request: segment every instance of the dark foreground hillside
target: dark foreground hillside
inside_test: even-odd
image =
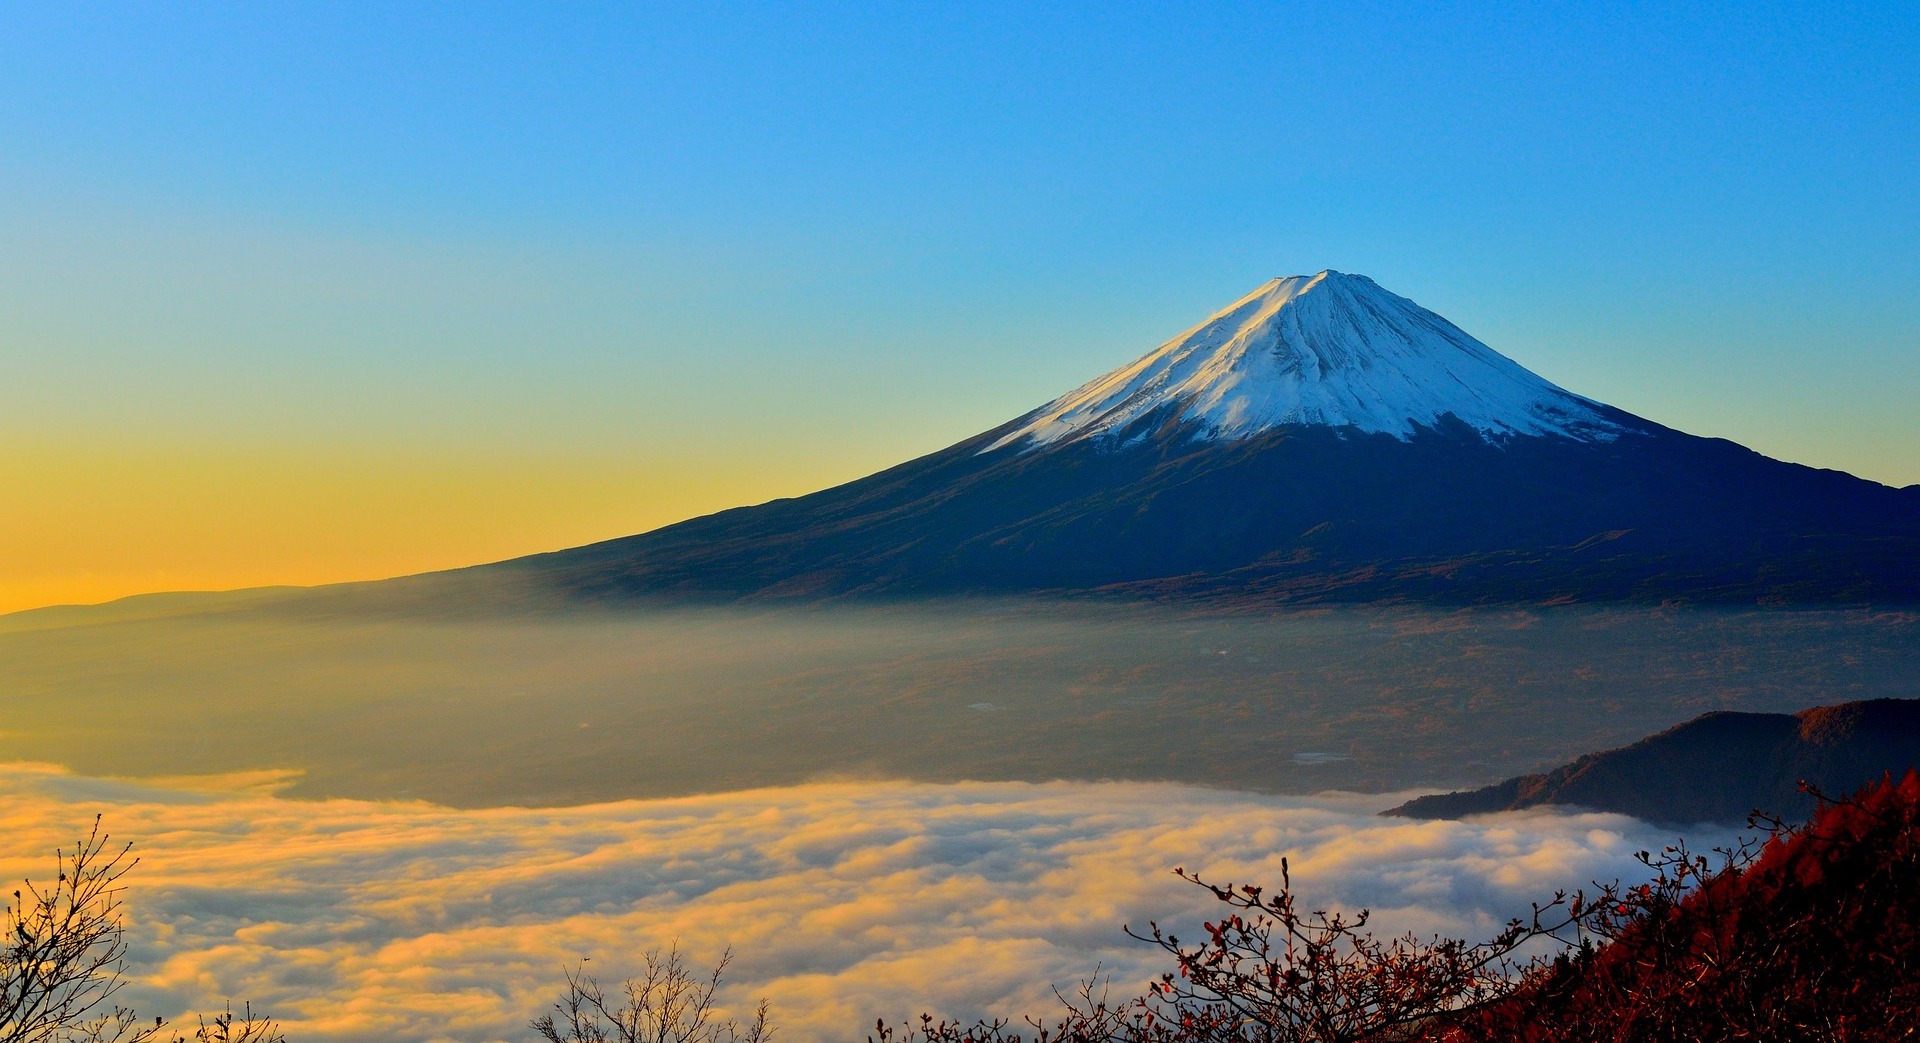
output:
[[[1657,889],[1621,909],[1613,942],[1556,961],[1531,978],[1518,993],[1439,1036],[1450,1041],[1628,1041],[1811,1040],[1863,1043],[1920,1038],[1920,778],[1910,772],[1901,784],[1883,783],[1853,800],[1824,809],[1804,831],[1770,844],[1752,866],[1713,877],[1673,904]]]

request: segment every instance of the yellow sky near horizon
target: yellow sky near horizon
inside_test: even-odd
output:
[[[355,581],[465,566],[637,533],[698,514],[808,491],[856,476],[797,460],[655,456],[393,452],[188,446],[130,448],[123,444],[76,448],[13,445],[0,454],[0,483],[9,501],[0,513],[0,613],[64,604],[93,604],[142,593]]]
[[[571,453],[549,444],[514,453],[483,445],[460,451],[419,447],[139,445],[123,438],[81,446],[14,442],[0,448],[0,615],[54,605],[95,604],[146,593],[315,585],[377,579],[474,565],[640,533],[690,517],[823,489],[912,458],[938,446],[821,444],[770,439],[751,448],[728,444]]]

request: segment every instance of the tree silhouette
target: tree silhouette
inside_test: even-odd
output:
[[[730,949],[704,979],[689,971],[676,945],[663,956],[657,949],[646,952],[642,975],[624,981],[620,996],[610,998],[596,979],[580,968],[566,972],[567,989],[551,1011],[530,1024],[548,1043],[764,1043],[774,1032],[768,1020],[768,1006],[763,999],[748,1023],[719,1018],[714,998],[732,957]]]
[[[161,1019],[143,1023],[135,1012],[113,1002],[123,987],[126,952],[122,880],[139,860],[131,856],[131,844],[112,845],[97,816],[88,834],[69,850],[58,850],[55,880],[42,886],[29,880],[12,893],[4,914],[5,943],[0,944],[0,1043],[189,1043]],[[249,1005],[238,1018],[230,1010],[210,1020],[201,1017],[191,1043],[285,1043],[272,1019],[254,1015]]]

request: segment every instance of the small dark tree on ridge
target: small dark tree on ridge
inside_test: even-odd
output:
[[[190,1043],[161,1019],[147,1022],[113,1001],[124,986],[125,951],[122,878],[137,864],[129,843],[112,848],[97,816],[89,833],[69,850],[58,851],[56,879],[45,886],[26,881],[7,904],[0,947],[0,1043]],[[201,1016],[191,1043],[285,1043],[273,1020],[253,1014],[249,1005],[238,1016],[229,1010],[210,1019]]]
[[[1181,868],[1175,874],[1209,891],[1231,912],[1204,926],[1206,941],[1190,947],[1155,924],[1131,936],[1156,944],[1174,958],[1175,968],[1150,984],[1148,994],[1115,1007],[1097,985],[1084,982],[1074,998],[1061,997],[1067,1013],[1049,1022],[1030,1018],[1023,1029],[1002,1020],[963,1024],[923,1016],[919,1024],[898,1030],[878,1022],[869,1043],[1107,1043],[1181,1043],[1203,1041],[1335,1043],[1417,1037],[1419,1027],[1442,1014],[1465,1012],[1506,997],[1525,964],[1518,951],[1538,938],[1555,937],[1577,924],[1584,910],[1580,897],[1561,893],[1485,943],[1408,935],[1382,940],[1367,930],[1370,914],[1302,910],[1291,888],[1289,865],[1283,858],[1281,886],[1272,892],[1255,885],[1212,884]]]
[[[766,1043],[773,1033],[764,999],[746,1024],[720,1017],[714,999],[732,955],[725,952],[711,972],[703,978],[688,969],[676,945],[663,956],[657,949],[646,952],[642,974],[623,982],[619,993],[610,997],[595,977],[580,969],[566,972],[567,988],[552,1011],[535,1019],[530,1025],[547,1043]]]

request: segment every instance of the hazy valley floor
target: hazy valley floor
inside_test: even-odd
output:
[[[1293,793],[1479,785],[1637,739],[1711,709],[1789,710],[1852,699],[1920,696],[1920,613],[1612,608],[1516,610],[1340,609],[1263,616],[1017,602],[800,610],[693,610],[573,615],[338,614],[268,595],[176,599],[0,617],[0,758],[58,763],[84,774],[150,777],[250,770],[293,771],[291,796],[423,799],[456,806],[552,805],[715,792],[837,778],[957,780],[1141,779]]]

